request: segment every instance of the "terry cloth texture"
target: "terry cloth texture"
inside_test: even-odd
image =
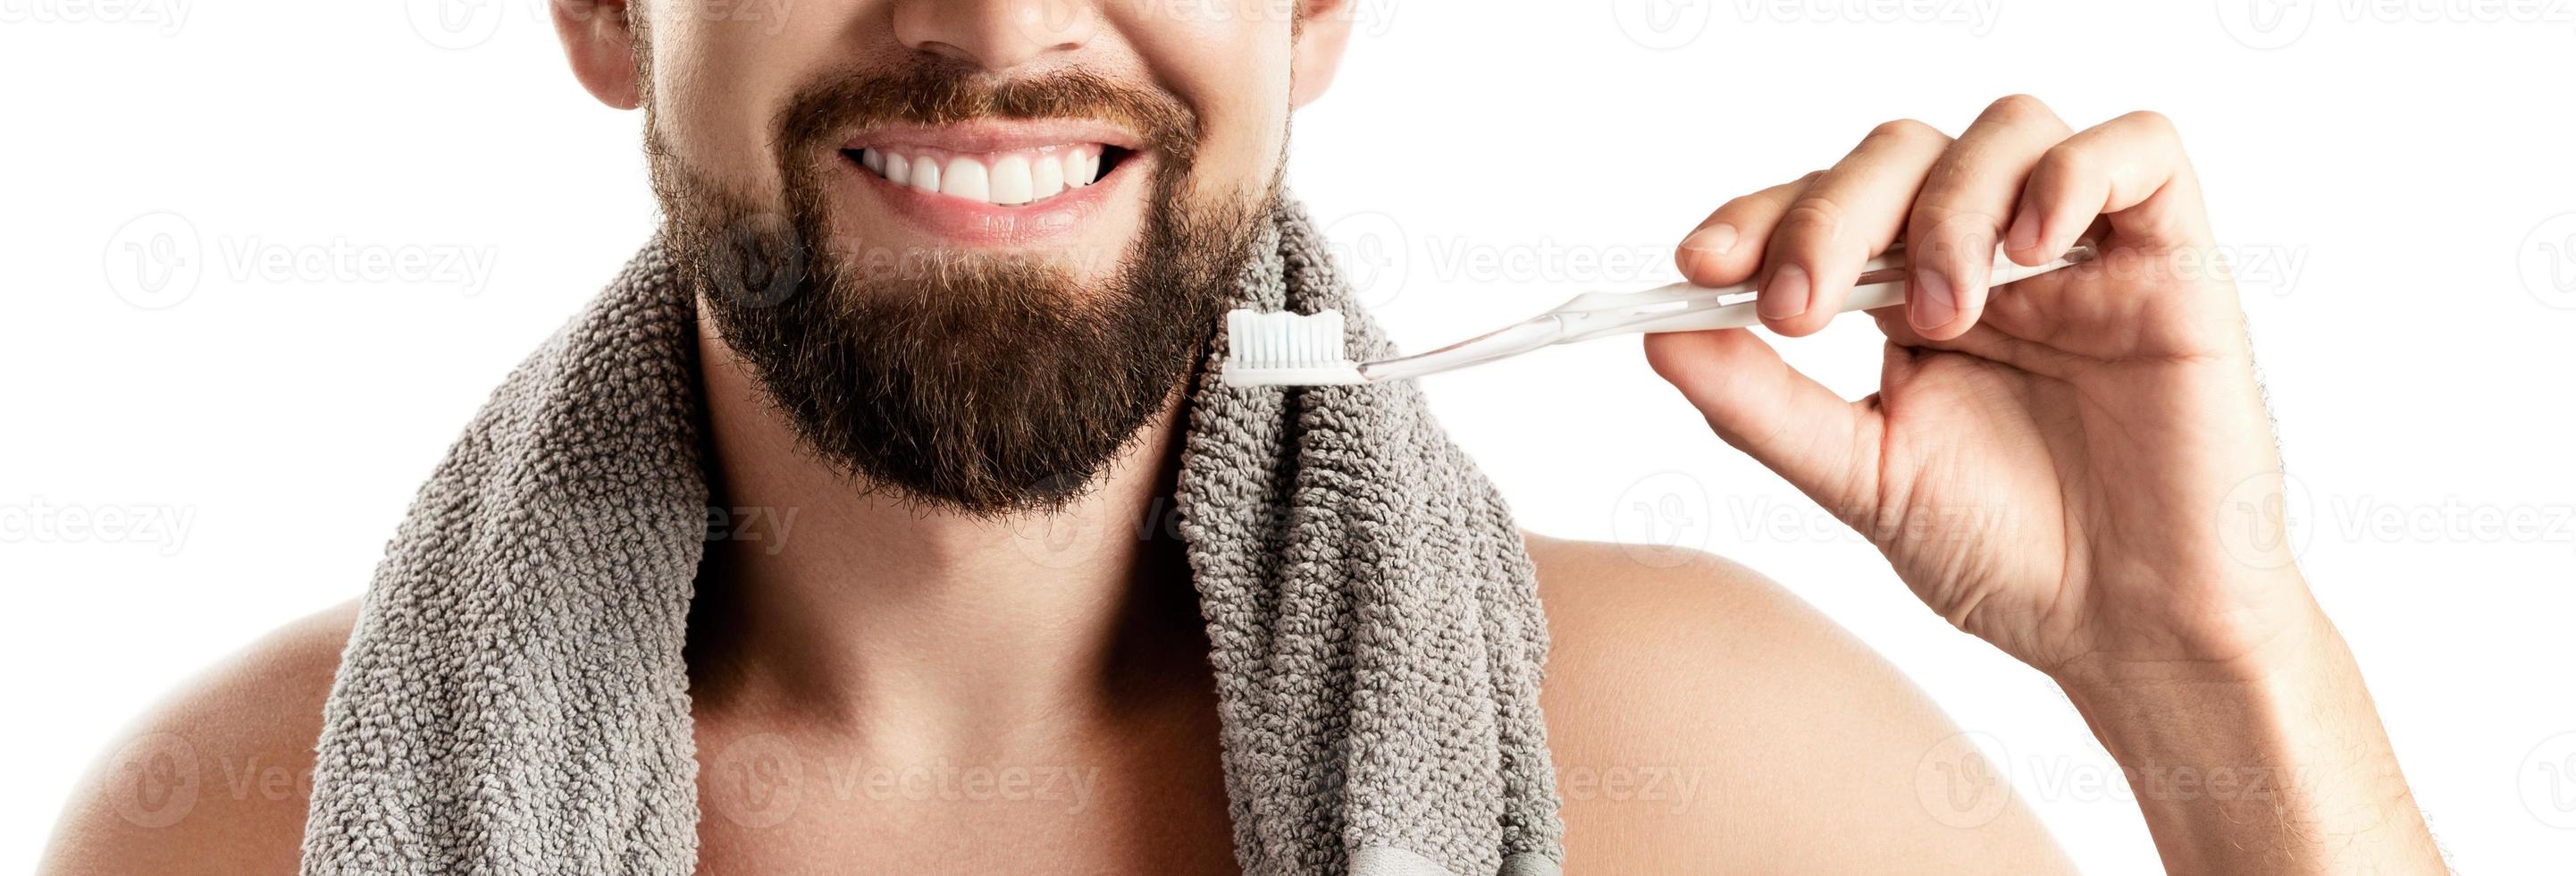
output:
[[[710,500],[699,456],[694,300],[650,243],[603,293],[507,377],[422,488],[377,571],[326,706],[304,846],[304,874],[551,874],[687,876],[696,863],[697,764],[682,647]],[[1531,563],[1502,498],[1436,424],[1411,383],[1293,389],[1224,387],[1212,373],[1228,342],[1219,331],[1190,396],[1178,495],[1183,540],[1211,640],[1237,861],[1250,876],[1549,876],[1562,859],[1556,796],[1537,696],[1546,640]],[[1301,207],[1286,200],[1263,232],[1240,287],[1244,307],[1344,310],[1354,359],[1385,357],[1393,346],[1358,310]]]

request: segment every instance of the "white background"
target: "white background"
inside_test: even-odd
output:
[[[2576,470],[2567,451],[2576,261],[2569,3],[2107,2],[1669,0],[1532,4],[1363,0],[1361,31],[1335,92],[1297,117],[1292,183],[1346,247],[1383,321],[1415,350],[1551,305],[1577,291],[1666,283],[1670,244],[1724,198],[1824,165],[1880,120],[1916,116],[1954,132],[1994,96],[2033,91],[2081,126],[2144,107],[2179,120],[2236,265],[2290,468],[2306,573],[2360,656],[2416,793],[2461,872],[2555,871],[2576,855],[2576,720],[2565,641],[2576,620]],[[632,116],[599,108],[567,76],[537,0],[205,3],[184,0],[0,0],[0,275],[11,290],[0,338],[0,527],[1,638],[10,780],[0,794],[0,869],[31,862],[74,776],[123,723],[190,673],[279,623],[359,594],[416,485],[492,385],[611,274],[653,223]],[[2081,864],[2100,874],[2154,871],[2153,848],[2109,761],[2049,684],[1923,610],[1861,542],[1708,433],[1625,340],[1552,351],[1430,382],[1439,412],[1540,532],[1706,548],[1766,571],[1885,652],[1979,739]],[[1876,335],[1857,320],[1786,347],[1794,363],[1856,397],[1876,380]],[[63,510],[126,515],[128,531],[63,530]],[[407,274],[327,260],[340,252],[428,260]],[[180,256],[175,278],[138,273],[137,253]],[[279,274],[258,267],[280,251],[303,266]],[[132,527],[146,513],[187,527]]]

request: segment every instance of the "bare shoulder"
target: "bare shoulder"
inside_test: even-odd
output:
[[[358,610],[354,601],[283,626],[199,676],[110,741],[65,808],[38,871],[44,874],[290,874],[297,869],[314,750],[322,725],[322,709]]]
[[[2034,817],[1997,787],[1990,803],[1961,806],[1950,782],[1959,768],[1976,775],[1973,750],[1955,743],[1953,724],[1888,662],[1790,592],[1740,565],[1705,554],[1552,539],[1532,534],[1528,538],[1553,644],[1542,694],[1568,829],[1568,872],[1690,872],[1757,862],[1767,872],[2071,872],[2071,867]]]

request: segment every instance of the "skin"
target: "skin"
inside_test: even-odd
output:
[[[2439,872],[2441,865],[2347,651],[2257,513],[2277,466],[2232,287],[2184,267],[2212,245],[2194,180],[2169,123],[2140,113],[2076,133],[2031,98],[2003,99],[1954,139],[1918,122],[1888,123],[1828,170],[1730,201],[1685,240],[1679,267],[1703,285],[1762,278],[1764,322],[1781,336],[1812,334],[1830,318],[1864,260],[1903,236],[1916,269],[1907,307],[1874,314],[1890,341],[1882,392],[1856,404],[1832,396],[1743,330],[1650,337],[1647,358],[1731,445],[1768,465],[1879,543],[1900,576],[1935,612],[2054,678],[2132,776],[2257,774],[2263,793],[2138,793],[2168,869],[2191,873]],[[1049,516],[987,521],[908,506],[859,490],[803,451],[720,340],[701,337],[717,505],[798,510],[786,540],[711,542],[706,604],[690,646],[701,770],[701,871],[844,871],[1232,872],[1206,647],[1175,544],[1134,533],[1166,512],[1177,453],[1177,399],[1075,504]],[[1923,800],[1918,778],[1975,773],[1974,755],[1943,756],[1957,730],[1889,665],[1776,585],[1718,558],[1641,565],[1618,546],[1529,537],[1555,646],[1544,693],[1574,872],[2066,872],[2068,863],[2018,803],[1966,821]],[[884,0],[795,10],[836,20],[779,29],[655,8],[656,94],[686,156],[762,192],[764,116],[815,64],[925,52],[966,58],[1004,75],[1075,63],[1172,91],[1202,115],[1201,182],[1243,189],[1275,169],[1288,111],[1323,93],[1348,33],[1339,2],[1310,0],[1299,39],[1279,15],[1159,15],[1169,4],[1081,4],[1070,18],[1036,0]],[[117,742],[67,809],[41,873],[276,873],[294,869],[321,706],[356,612],[351,604],[287,626],[186,687]],[[615,3],[558,0],[555,17],[577,77],[606,104],[632,109],[647,92],[626,60],[634,42]],[[1013,800],[870,791],[837,777],[939,764],[1022,769],[1056,796]],[[175,746],[200,762],[201,792],[174,820],[136,817],[141,770]],[[2023,264],[2051,259],[2087,230],[2106,252],[2098,261],[2003,289],[1986,288],[1986,255],[2000,239]],[[1121,248],[1135,233],[1139,204],[1108,204],[1076,246]],[[1612,774],[1666,781],[1662,796],[1610,792]],[[879,215],[856,215],[867,233],[910,234]],[[764,780],[779,761],[800,765],[801,781]]]

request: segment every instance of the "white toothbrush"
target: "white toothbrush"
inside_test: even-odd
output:
[[[1327,309],[1310,315],[1237,309],[1227,313],[1229,351],[1221,377],[1230,386],[1353,384],[1413,378],[1464,368],[1555,345],[1629,333],[1658,333],[1741,327],[1758,324],[1752,282],[1714,289],[1682,282],[1641,291],[1586,293],[1534,318],[1471,339],[1418,355],[1363,363],[1350,362],[1344,351],[1344,319],[1338,310]],[[1893,249],[1867,262],[1840,311],[1844,313],[1903,304],[1905,265],[1901,249]],[[2089,260],[2097,254],[2092,241],[2079,241],[2057,260],[2033,267],[2012,262],[1998,249],[1988,284],[1999,286]]]

